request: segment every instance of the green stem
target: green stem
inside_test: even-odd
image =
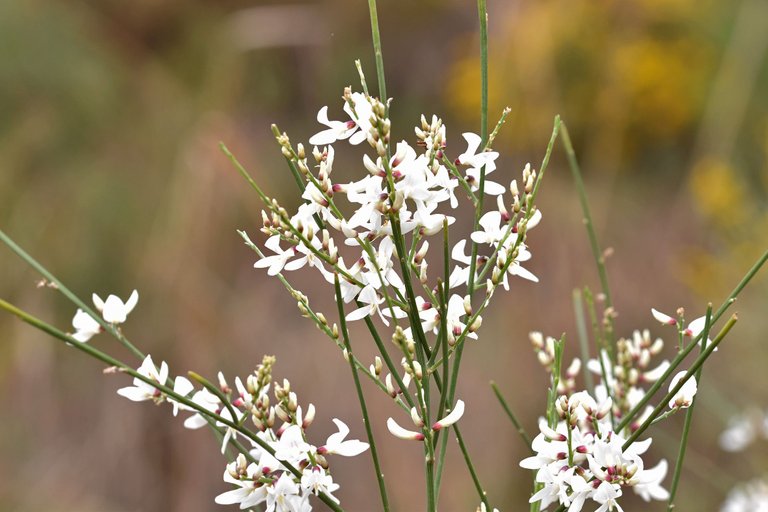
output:
[[[503,397],[497,385],[493,380],[490,383],[495,395],[514,426],[518,434],[523,442],[530,451],[533,452],[531,439],[516,416],[512,411]]]
[[[478,14],[480,26],[480,54],[481,76],[481,111],[480,113],[481,133],[480,133],[483,143],[487,142],[488,132],[487,122],[488,104],[488,37],[487,24],[488,18],[487,11],[486,0],[478,0]]]
[[[606,308],[612,308],[612,302],[605,263],[605,255],[600,249],[597,238],[580,169],[571,141],[567,127],[563,122],[561,126],[562,132],[562,139],[571,171],[574,179],[589,239],[592,252],[595,259],[601,284],[602,291],[605,296],[605,300]],[[608,317],[610,333],[608,333],[608,338],[612,338],[613,328],[613,317]]]
[[[368,0],[372,35],[377,74],[380,100],[388,107],[383,59],[383,55],[378,20],[376,0]]]
[[[118,327],[103,320],[102,316],[98,314],[80,299],[71,291],[57,278],[2,231],[0,229],[0,240],[4,243],[15,253],[39,273],[47,280],[55,285],[56,289],[60,291],[64,296],[90,316],[107,332],[108,332],[122,344],[135,356],[140,360],[144,359],[145,355],[122,334]]]
[[[585,383],[590,396],[595,396],[594,389],[594,383],[592,373],[588,370],[586,362],[589,361],[589,343],[584,315],[582,296],[580,290],[574,289],[572,296],[573,300],[574,313],[582,360],[585,364],[582,364],[582,372]]]
[[[389,506],[383,472],[379,461],[378,452],[371,427],[366,403],[356,366],[354,364],[352,348],[347,328],[338,274],[337,274],[334,281],[337,305],[339,316],[340,328],[347,354],[357,394],[370,447],[383,508],[385,512],[389,511]]]
[[[467,450],[462,436],[458,427],[455,423],[453,427],[458,443],[461,452],[471,476],[474,485],[479,496],[487,511],[491,511],[491,508],[487,498],[487,493],[482,487],[475,469]]]
[[[668,512],[672,512],[675,507],[674,502],[678,487],[686,452],[693,412],[697,400],[695,397],[686,412],[680,444],[677,459],[674,470],[668,503]],[[705,326],[702,334],[701,349],[702,354],[705,351],[710,329],[711,329],[712,303],[710,303],[707,309],[705,321]],[[702,366],[695,374],[696,382],[700,387],[703,368]]]

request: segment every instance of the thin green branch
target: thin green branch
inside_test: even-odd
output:
[[[589,343],[584,315],[582,296],[580,290],[574,289],[572,296],[575,319],[582,360],[584,364],[582,364],[582,372],[585,383],[590,396],[595,396],[594,389],[594,383],[592,374],[589,370],[586,363],[590,358],[589,347]]]
[[[338,273],[334,280],[335,292],[340,324],[341,333],[347,353],[356,391],[360,405],[364,423],[370,447],[383,508],[385,512],[389,511],[389,506],[384,476],[380,463],[376,444],[371,426],[366,403],[356,366],[353,361],[353,354],[350,340],[347,328]]]
[[[491,511],[491,508],[487,498],[487,493],[482,486],[470,457],[458,426],[455,423],[452,427],[455,433],[458,444],[466,465],[470,473],[473,483],[478,494],[487,511]]]
[[[90,316],[107,332],[109,333],[128,349],[131,353],[139,359],[143,360],[145,355],[125,337],[117,326],[106,322],[101,315],[96,313],[93,309],[82,301],[55,276],[17,244],[7,235],[0,229],[0,240],[4,243],[15,253],[39,273],[48,281],[54,284],[56,289],[60,291],[64,296]]]
[[[562,124],[562,140],[576,187],[580,203],[584,218],[584,223],[587,230],[591,248],[597,267],[602,291],[605,296],[605,303],[607,308],[612,308],[612,301],[605,263],[605,255],[601,250],[597,238],[589,206],[589,202],[587,196],[579,165],[571,141],[567,127],[564,122]],[[613,319],[610,315],[608,318],[610,332],[608,337],[611,338],[614,331]]]
[[[683,467],[690,430],[694,408],[698,399],[694,397],[686,412],[679,448],[678,455],[673,473],[672,483],[670,489],[668,501],[668,512],[672,512],[675,507],[674,503]],[[712,305],[711,302],[708,306],[705,318],[705,326],[702,333],[701,344],[701,354],[705,351],[709,334],[711,327]],[[699,387],[701,384],[701,377],[703,370],[701,366],[694,376]]]
[[[368,0],[372,35],[376,66],[380,100],[388,107],[382,48],[378,19],[376,0]]]
[[[490,383],[494,393],[503,409],[513,424],[518,434],[528,450],[534,453],[532,446],[532,440],[520,422],[507,403],[500,391],[497,385],[493,380]]]

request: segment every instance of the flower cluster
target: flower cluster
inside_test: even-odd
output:
[[[138,301],[138,292],[134,290],[127,301],[123,302],[117,295],[110,294],[106,300],[102,300],[96,293],[91,296],[95,307],[102,315],[104,321],[109,324],[116,326],[125,322],[129,313],[133,310]],[[103,330],[102,325],[90,315],[79,308],[72,320],[72,326],[76,329],[72,336],[75,340],[83,343],[88,341],[94,336]]]
[[[540,420],[540,433],[531,444],[535,455],[522,460],[520,466],[536,471],[537,492],[530,499],[531,503],[540,501],[542,509],[555,502],[568,507],[568,511],[579,512],[588,499],[600,503],[599,512],[621,509],[617,501],[628,486],[645,500],[666,500],[670,494],[660,485],[667,472],[667,463],[664,459],[652,468],[647,469],[641,457],[647,450],[652,440],[627,442],[627,437],[649,418],[654,408],[648,405],[633,417],[628,416],[648,397],[644,385],[655,382],[669,375],[670,363],[665,360],[652,366],[652,359],[661,353],[665,343],[659,338],[652,339],[648,330],[635,330],[631,338],[620,338],[612,347],[601,349],[599,358],[589,360],[585,369],[599,376],[601,381],[594,387],[594,396],[586,391],[574,392],[576,378],[581,366],[577,358],[565,371],[563,376],[559,375],[562,356],[562,342],[534,331],[529,336],[538,360],[557,382],[555,409],[549,416],[549,421]],[[696,378],[690,376],[673,395],[674,389],[688,372],[679,372],[670,381],[669,414],[691,405],[697,390]],[[704,327],[701,319],[688,328],[697,330],[686,335],[696,337]],[[665,324],[678,325],[674,319],[665,320]],[[661,314],[653,309],[653,315],[658,321]]]
[[[348,322],[376,316],[385,324],[407,317],[409,311],[417,310],[404,333],[413,340],[413,329],[437,334],[441,316],[448,315],[450,327],[448,335],[451,345],[467,337],[475,338],[482,318],[467,311],[466,295],[455,293],[441,302],[437,286],[429,284],[428,238],[442,232],[456,220],[444,210],[458,207],[457,189],[461,188],[475,207],[479,207],[481,194],[496,196],[496,209],[479,217],[479,229],[470,235],[471,242],[485,249],[473,259],[467,252],[470,240],[462,239],[451,246],[451,262],[441,278],[451,289],[487,288],[487,300],[499,284],[509,289],[509,275],[536,281],[536,277],[521,265],[532,257],[525,244],[526,232],[537,224],[542,216],[533,203],[537,172],[526,166],[520,184],[515,180],[506,187],[487,178],[495,171],[498,153],[481,146],[480,136],[465,132],[466,150],[453,160],[447,157],[446,127],[438,117],[422,117],[420,126],[415,127],[416,148],[405,141],[398,142],[390,156],[390,121],[387,115],[388,106],[372,96],[345,89],[344,105],[349,121],[329,121],[326,106],[318,113],[318,120],[328,128],[310,138],[316,171],[311,170],[307,152],[301,143],[294,149],[287,135],[275,132],[284,154],[304,183],[303,202],[292,216],[274,199],[269,199],[262,215],[266,254],[254,264],[272,275],[305,267],[315,268],[329,284],[339,276],[344,303],[355,301],[356,307],[345,316]],[[356,145],[366,140],[376,154],[362,156],[364,176],[356,181],[337,182],[332,179],[335,151],[332,143],[344,140]],[[417,276],[422,289],[415,289],[409,275]],[[351,255],[341,255],[342,247],[350,247]]]
[[[552,428],[543,419],[539,425],[540,433],[533,441],[532,445],[535,455],[522,460],[521,467],[537,471],[536,478],[539,489],[530,499],[531,504],[540,500],[542,509],[555,502],[567,507],[570,512],[579,512],[588,499],[600,504],[596,512],[602,512],[615,509],[622,510],[617,501],[622,495],[625,488],[630,487],[645,500],[665,500],[669,495],[660,485],[667,472],[667,463],[663,460],[651,468],[646,468],[642,456],[651,444],[650,439],[627,446],[621,434],[613,430],[610,413],[612,406],[610,397],[598,403],[586,390],[569,396],[561,396],[555,404],[559,420]]]
[[[217,504],[239,504],[242,510],[266,503],[266,510],[277,512],[308,512],[313,510],[308,497],[322,493],[338,504],[333,494],[340,486],[333,481],[326,455],[356,456],[368,449],[368,444],[357,440],[346,440],[350,430],[341,420],[333,419],[339,431],[330,436],[324,445],[318,447],[307,442],[306,429],[312,424],[316,410],[311,403],[304,413],[287,379],[280,383],[272,381],[272,368],[276,358],[266,355],[256,370],[243,381],[237,376],[234,391],[220,372],[216,389],[209,383],[198,390],[187,377],[176,376],[171,384],[167,363],[163,362],[158,370],[149,354],[136,372],[144,378],[135,377],[133,386],[119,389],[117,393],[133,401],[151,400],[158,404],[166,401],[172,404],[174,416],[180,411],[195,412],[184,421],[185,428],[196,429],[209,424],[224,431],[222,453],[239,435],[239,442],[235,445],[239,451],[236,460],[227,465],[223,480],[237,487],[218,495],[215,500]],[[251,437],[242,433],[252,431],[241,429],[249,417],[257,432]],[[158,388],[173,385],[173,395]],[[270,398],[269,388],[274,388],[274,406]],[[283,423],[275,430],[276,419]]]

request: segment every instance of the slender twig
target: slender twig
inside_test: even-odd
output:
[[[577,334],[579,342],[583,364],[582,365],[582,372],[585,383],[590,396],[594,396],[594,383],[592,373],[590,372],[586,363],[589,359],[589,343],[584,315],[582,296],[580,289],[574,289],[572,296],[573,300],[574,315],[575,317]]]
[[[533,452],[531,439],[520,422],[507,403],[500,391],[497,385],[493,380],[490,384],[500,404],[514,426],[518,434],[523,442],[530,451]]]
[[[340,328],[341,333],[347,353],[350,366],[357,394],[370,447],[383,508],[385,512],[389,511],[389,506],[383,471],[380,464],[377,447],[371,427],[368,411],[365,399],[357,370],[352,358],[353,354],[350,339],[348,333],[338,273],[334,280],[336,299],[339,316]]]
[[[677,491],[685,457],[694,408],[698,400],[695,396],[688,408],[687,407],[679,448],[678,455],[673,474],[668,501],[668,512],[672,512],[675,506],[674,501]],[[708,306],[705,318],[705,326],[702,334],[701,347],[702,354],[706,348],[709,334],[711,327],[712,306],[711,302]],[[698,385],[701,386],[701,377],[703,370],[702,366],[695,374],[695,378]]]
[[[376,66],[379,91],[380,100],[384,103],[388,105],[387,98],[382,47],[380,33],[378,23],[378,17],[376,0],[368,0],[370,19]]]
[[[562,140],[575,184],[584,218],[584,222],[588,235],[592,252],[597,266],[602,291],[605,296],[605,303],[607,308],[612,308],[612,301],[605,263],[605,255],[601,250],[597,238],[579,165],[571,141],[567,127],[564,122],[562,124]],[[610,330],[607,337],[610,339],[614,330],[612,317],[608,315],[608,326]]]
[[[491,510],[487,497],[487,493],[483,488],[480,482],[476,471],[469,455],[459,428],[455,423],[452,427],[456,436],[460,450],[464,459],[476,490],[487,511]]]
[[[39,273],[48,281],[54,284],[56,289],[60,291],[64,296],[90,316],[107,332],[108,332],[122,344],[135,356],[142,361],[145,355],[125,337],[117,326],[106,322],[101,315],[96,313],[75,294],[71,291],[55,276],[17,244],[7,235],[0,229],[0,240],[4,243],[15,253]]]

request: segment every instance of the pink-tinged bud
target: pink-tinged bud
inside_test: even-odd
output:
[[[388,374],[385,379],[385,383],[387,390],[388,394],[393,398],[395,398],[398,394],[392,382],[392,375]]]
[[[420,415],[418,413],[417,408],[413,407],[410,412],[412,421],[416,427],[420,428],[424,426],[424,422]]]
[[[397,146],[397,150],[394,156],[391,161],[391,167],[397,167],[404,159],[407,153],[408,145],[404,143],[399,143]]]
[[[302,429],[306,429],[310,426],[313,421],[315,417],[315,409],[314,405],[310,403],[308,407],[307,412],[304,416],[301,427]]]
[[[504,204],[503,195],[499,195],[497,198],[497,207],[501,215],[501,219],[503,223],[507,223],[511,218]]]
[[[543,435],[547,438],[552,441],[566,441],[567,437],[563,434],[557,432],[545,424],[541,424],[540,429]]]
[[[458,400],[455,406],[451,412],[447,416],[433,424],[432,429],[436,431],[449,426],[455,423],[463,416],[465,407],[463,400]]]
[[[425,437],[423,433],[406,430],[399,425],[390,417],[387,421],[387,427],[390,433],[396,437],[405,440],[411,440],[422,441]]]
[[[471,316],[473,311],[471,301],[471,297],[470,295],[466,295],[463,299],[463,305],[464,311],[466,315]]]
[[[227,393],[231,392],[231,388],[228,385],[222,372],[218,372],[218,377],[219,387],[222,392],[226,394]]]
[[[677,323],[676,319],[673,318],[653,308],[652,309],[652,314],[655,319],[661,323],[667,325],[676,325]]]
[[[414,263],[416,264],[420,264],[422,260],[424,260],[425,257],[427,253],[429,247],[429,243],[425,240],[421,247],[414,257]]]

